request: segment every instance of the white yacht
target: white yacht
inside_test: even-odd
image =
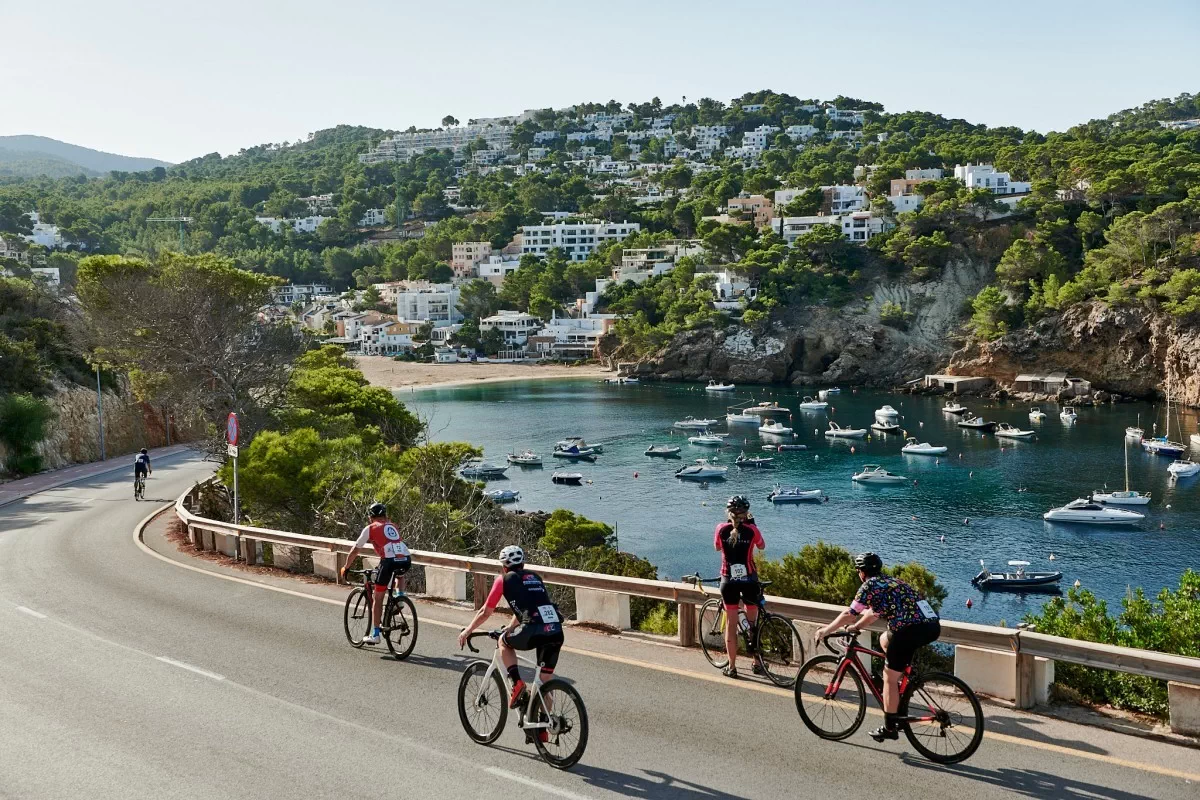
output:
[[[700,434],[687,437],[690,444],[701,446],[714,446],[719,447],[725,444],[724,440],[729,434],[715,434],[706,430]]]
[[[942,411],[947,414],[958,415],[962,414],[967,411],[968,408],[956,402],[947,402],[943,407]]]
[[[899,423],[878,419],[870,425],[870,428],[875,431],[881,433],[895,433],[901,430]]]
[[[541,466],[543,462],[541,457],[530,450],[526,450],[519,453],[509,453],[506,458],[509,463],[520,466]]]
[[[1061,507],[1052,509],[1043,515],[1045,521],[1081,523],[1100,525],[1130,525],[1138,523],[1145,518],[1143,514],[1098,503],[1081,497]]]
[[[794,432],[792,428],[774,420],[767,420],[758,429],[760,434],[764,434],[782,436],[791,436]]]
[[[706,459],[697,459],[694,464],[682,467],[674,473],[676,478],[687,480],[724,480],[728,471],[727,467],[711,465]]]
[[[853,439],[863,438],[867,433],[867,429],[863,428],[843,428],[837,422],[830,421],[828,429],[824,435],[830,438],[855,438]]]
[[[1127,440],[1140,442],[1145,437],[1145,430],[1140,425],[1140,414],[1138,414],[1138,424],[1135,426],[1130,426],[1125,429],[1125,437]]]
[[[678,429],[689,430],[705,430],[720,421],[716,419],[696,418],[687,415],[683,420],[674,422],[674,427]]]
[[[853,475],[852,480],[858,483],[884,485],[896,485],[906,483],[908,479],[904,476],[889,472],[878,465],[864,465],[861,472]]]
[[[780,405],[774,401],[764,401],[744,409],[743,413],[752,414],[756,414],[762,416],[769,416],[777,414],[790,414],[789,410],[785,407]]]
[[[1200,464],[1189,459],[1178,459],[1168,466],[1168,472],[1176,478],[1193,476],[1200,473]]]
[[[726,420],[727,424],[749,424],[758,425],[760,422],[760,417],[755,414],[746,413],[741,411],[732,411],[727,413]]]
[[[718,382],[714,380],[710,380],[705,389],[711,392],[729,392],[735,390],[735,384],[729,383]]]
[[[823,502],[825,496],[822,489],[813,489],[807,490],[796,487],[777,487],[768,495],[768,500],[775,504],[788,504],[812,502]]]
[[[876,419],[885,420],[891,420],[898,419],[900,415],[898,411],[889,404],[885,404],[874,412]]]
[[[927,455],[932,455],[937,456],[947,453],[948,446],[936,446],[929,443],[921,443],[914,437],[908,437],[905,444],[902,448],[901,452],[906,454]]]
[[[500,504],[519,501],[520,497],[520,490],[504,489],[484,490],[484,496],[495,503]]]
[[[1029,419],[1033,422],[1041,422],[1048,416],[1038,407],[1031,407],[1029,414]]]
[[[1035,435],[1035,431],[1031,430],[1022,430],[1006,422],[1000,422],[994,432],[997,437],[1013,439],[1027,439],[1031,438]]]
[[[799,405],[799,409],[810,410],[823,410],[828,408],[829,404],[822,400],[815,400],[810,396],[804,396],[802,401]]]
[[[477,459],[469,462],[461,468],[460,475],[465,478],[480,479],[498,478],[503,477],[508,467],[494,465],[489,462]]]
[[[1075,407],[1068,406],[1061,409],[1059,416],[1061,421],[1068,424],[1076,423],[1078,416],[1074,408]]]

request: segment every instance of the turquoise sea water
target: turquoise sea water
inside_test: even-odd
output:
[[[762,388],[715,395],[689,385],[607,386],[588,380],[507,383],[397,393],[398,397],[427,420],[433,439],[469,441],[482,447],[488,460],[501,465],[507,452],[529,448],[544,456],[544,469],[513,468],[492,486],[521,490],[520,509],[566,508],[617,527],[620,548],[652,560],[664,578],[698,571],[714,575],[713,527],[723,516],[723,501],[735,492],[749,497],[773,559],[820,538],[855,551],[874,549],[888,562],[918,560],[933,569],[950,592],[943,615],[977,622],[1016,621],[1042,604],[1044,596],[982,593],[970,585],[982,559],[997,571],[1010,559],[1029,560],[1033,569],[1061,569],[1064,589],[1076,580],[1117,606],[1129,587],[1143,586],[1150,594],[1176,584],[1185,567],[1200,568],[1200,476],[1171,482],[1165,458],[1148,455],[1134,444],[1129,451],[1131,488],[1154,493],[1145,521],[1133,529],[1044,523],[1041,513],[1101,487],[1123,488],[1123,430],[1140,416],[1144,428],[1167,423],[1164,405],[1132,404],[1081,409],[1075,426],[1062,424],[1055,404],[1045,404],[1046,420],[1031,424],[1026,405],[971,399],[963,404],[988,419],[1039,431],[1032,441],[1009,441],[956,428],[957,418],[941,412],[944,399],[847,390],[831,398],[829,412],[799,412],[799,392]],[[766,440],[751,426],[724,425],[727,405],[771,398],[790,409],[797,442],[810,449],[774,454],[777,470],[739,470],[732,464],[739,452],[759,455]],[[871,441],[832,442],[822,435],[830,419],[854,427],[869,427],[875,410],[887,402],[896,408],[909,435],[951,448],[942,458],[901,455],[902,435],[871,434]],[[687,444],[687,432],[671,430],[672,423],[687,415],[723,419],[713,430],[733,432],[722,451]],[[695,457],[713,457],[730,468],[727,480],[703,486],[674,479],[674,471]],[[606,446],[596,462],[572,464],[549,457],[554,441],[577,435]],[[776,483],[822,489],[831,497],[829,503],[773,506],[765,497]],[[866,463],[877,463],[916,482],[896,487],[858,486],[849,478]],[[552,485],[549,474],[556,468],[581,472],[590,483],[577,487]],[[642,453],[652,443],[679,443],[683,459],[654,459]],[[1183,412],[1183,441],[1198,428],[1194,412]]]

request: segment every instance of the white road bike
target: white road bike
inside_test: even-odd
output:
[[[579,761],[588,742],[588,719],[583,701],[577,690],[562,678],[553,677],[543,683],[539,664],[517,652],[518,661],[534,669],[535,677],[517,703],[518,727],[525,732],[527,744],[533,742],[544,761],[558,769],[567,769]],[[458,691],[458,707],[460,719],[467,734],[477,744],[491,745],[504,730],[509,710],[508,701],[511,688],[507,686],[505,669],[500,659],[498,645],[490,661],[475,660],[468,665],[461,678]],[[498,640],[505,629],[499,629],[488,632],[476,632],[468,637],[467,646],[472,652],[479,653],[470,641],[483,636]],[[546,741],[541,737],[544,730]]]

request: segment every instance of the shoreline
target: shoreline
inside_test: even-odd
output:
[[[355,362],[370,384],[394,390],[419,390],[535,380],[612,377],[615,373],[598,364],[571,366],[554,364],[510,363],[478,363],[460,362],[448,364],[435,364],[419,362],[397,362],[386,356],[353,356]]]

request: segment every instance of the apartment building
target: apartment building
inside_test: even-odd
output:
[[[499,287],[503,285],[505,278],[520,268],[520,257],[513,255],[491,255],[485,259],[477,263],[475,269],[479,278],[487,280]]]
[[[767,125],[763,124],[752,131],[748,131],[743,134],[743,147],[757,147],[765,150],[769,148],[774,135],[778,133],[781,129],[777,126]]]
[[[317,195],[299,198],[299,201],[305,204],[310,215],[332,214],[336,209],[332,193]]]
[[[793,142],[800,141],[810,138],[816,135],[820,132],[815,126],[807,124],[802,125],[792,125],[787,127],[784,132]]]
[[[777,217],[772,223],[773,230],[790,245],[794,244],[797,238],[810,232],[819,225],[830,225],[840,227],[841,221],[839,217],[826,215],[811,215],[809,216],[787,217]]]
[[[753,113],[762,111],[765,107],[765,104],[742,104],[740,107],[743,112],[748,113]]]
[[[535,144],[542,144],[555,141],[561,137],[561,132],[554,130],[548,131],[539,131],[534,133],[533,140]]]
[[[969,163],[965,165],[957,165],[954,169],[954,177],[962,182],[969,188],[985,188],[998,195],[1015,194],[1024,194],[1031,191],[1031,183],[1011,180],[1010,174],[1006,172],[997,172],[991,164],[982,164],[974,165]]]
[[[382,141],[366,153],[359,155],[359,161],[365,164],[380,163],[392,161],[406,161],[411,155],[418,155],[430,149],[442,150],[449,149],[457,156],[463,155],[467,145],[481,138],[487,143],[489,150],[509,150],[513,129],[510,125],[468,125],[468,126],[412,132],[399,133]]]
[[[420,323],[409,321],[385,321],[375,325],[363,326],[359,331],[359,348],[362,353],[369,355],[392,355],[411,351],[414,346],[414,336],[420,328]]]
[[[866,111],[860,110],[841,110],[832,106],[825,109],[826,116],[833,121],[848,122],[857,125],[862,125],[865,119]]]
[[[479,242],[461,242],[452,244],[452,256],[450,265],[456,278],[463,278],[472,277],[478,274],[476,268],[477,264],[491,256],[493,251],[490,242],[483,241]]]
[[[692,126],[690,130],[690,136],[696,140],[696,148],[700,151],[706,153],[712,153],[720,148],[722,139],[728,137],[731,131],[730,126],[720,125],[712,125],[710,126]]]
[[[295,233],[315,233],[321,223],[330,218],[319,215],[311,215],[306,217],[290,218],[279,218],[267,216],[256,216],[255,221],[268,227],[276,234],[279,234],[284,227],[290,227]]]
[[[331,285],[316,283],[318,284],[296,285],[292,284],[271,288],[274,302],[280,305],[290,305],[297,302],[308,302],[317,297],[332,295],[334,291]]]
[[[569,360],[592,358],[597,355],[600,340],[611,328],[615,320],[615,316],[606,314],[574,318],[554,318],[528,337],[526,344],[530,353],[545,358],[555,358]]]
[[[826,214],[841,214],[860,210],[866,205],[867,197],[864,187],[852,185],[821,186],[824,196],[822,207],[822,212]]]
[[[758,228],[766,227],[774,216],[774,209],[770,199],[762,195],[752,195],[743,192],[738,197],[730,198],[727,204],[727,212],[731,215],[739,211],[743,219],[752,219],[754,224]]]
[[[358,222],[359,227],[373,227],[382,226],[387,224],[387,219],[385,209],[381,208],[372,208],[367,210],[360,218]]]
[[[889,195],[914,195],[914,187],[922,183],[934,180],[940,180],[943,176],[943,170],[938,168],[928,169],[910,169],[905,171],[905,177],[901,179],[891,179]]]
[[[854,243],[865,243],[875,236],[887,230],[890,226],[885,220],[869,211],[859,211],[842,215],[840,221],[841,229],[844,237]]]
[[[397,316],[400,320],[432,323],[436,327],[443,327],[462,320],[463,316],[457,308],[459,290],[453,284],[434,284],[413,281],[402,291],[396,293]]]
[[[891,225],[882,218],[869,211],[856,211],[839,215],[823,215],[777,218],[772,222],[772,228],[791,246],[797,238],[811,232],[820,225],[835,226],[849,242],[863,244],[875,236],[889,229]]]
[[[480,333],[486,333],[494,329],[500,330],[504,337],[505,344],[510,347],[524,347],[529,337],[537,332],[543,325],[542,320],[525,312],[503,310],[492,316],[486,317],[480,320]]]
[[[613,223],[603,222],[562,222],[546,225],[523,226],[522,231],[523,240],[522,253],[544,257],[550,249],[561,248],[570,260],[583,261],[603,242],[615,239],[623,239],[640,230],[640,224],[628,222]]]

